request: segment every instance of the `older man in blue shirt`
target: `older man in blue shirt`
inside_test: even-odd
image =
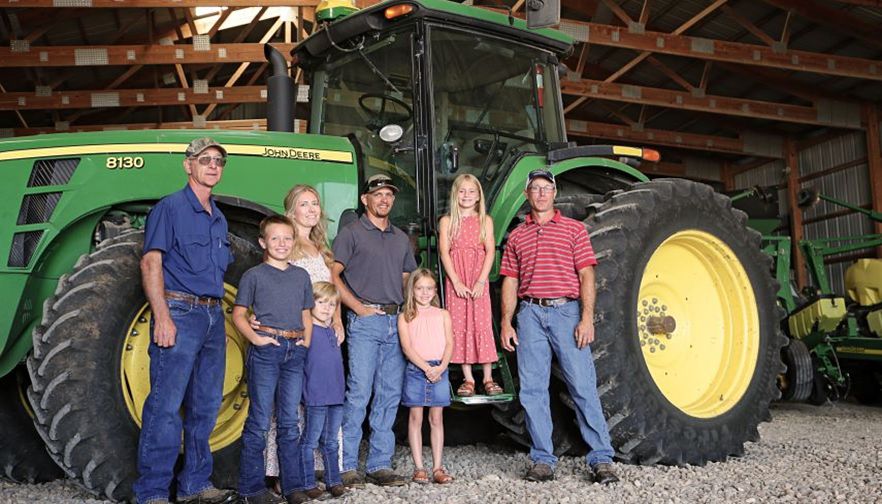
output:
[[[148,215],[141,266],[144,289],[152,310],[150,356],[150,374],[151,390],[143,408],[138,460],[139,479],[133,484],[138,503],[168,503],[174,468],[181,446],[182,430],[184,445],[184,463],[177,477],[178,502],[226,502],[234,497],[232,492],[215,489],[210,481],[212,470],[212,457],[208,441],[222,400],[226,344],[224,314],[220,303],[224,294],[223,277],[232,257],[227,236],[228,226],[225,218],[211,198],[212,189],[220,181],[226,160],[226,150],[211,138],[198,138],[189,144],[183,166],[189,181],[183,189],[160,200]]]

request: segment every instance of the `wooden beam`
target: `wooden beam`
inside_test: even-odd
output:
[[[596,80],[583,79],[577,82],[566,80],[561,81],[561,92],[567,95],[672,108],[717,114],[833,127],[858,129],[862,128],[859,108],[845,103],[835,105],[840,113],[830,114],[816,106],[804,106],[712,95],[697,96],[692,93],[665,89],[605,82]],[[847,113],[849,108],[854,109],[852,114]]]
[[[171,7],[182,8],[199,7],[207,5],[205,0],[89,0],[89,8],[166,8]],[[320,0],[217,0],[209,2],[211,6],[222,7],[244,7],[275,6],[287,7],[300,6],[316,6]],[[57,0],[0,0],[0,7],[33,8],[62,8],[69,7],[84,8],[80,2],[57,2]]]
[[[675,71],[653,56],[648,56],[647,61],[669,78],[688,91],[692,91],[696,88],[684,78],[675,72]]]
[[[722,6],[723,11],[740,25],[769,46],[774,46],[776,41],[770,36],[748,19],[742,15],[729,5]]]
[[[265,86],[238,86],[234,87],[210,87],[207,93],[198,93],[191,88],[128,89],[109,91],[70,91],[54,92],[49,96],[36,96],[32,93],[0,93],[0,110],[7,111],[30,110],[80,109],[114,107],[141,107],[179,105],[240,103],[258,103],[265,102]]]
[[[804,235],[802,211],[798,205],[798,193],[800,189],[798,154],[796,142],[789,138],[785,143],[787,178],[787,195],[790,214],[790,225],[793,260],[793,268],[795,273],[797,285],[800,290],[808,284],[806,265],[799,244]]]
[[[0,59],[5,67],[63,67],[76,66],[85,67],[115,65],[131,65],[135,64],[148,65],[257,62],[265,61],[262,45],[251,43],[239,43],[237,44],[211,44],[210,50],[197,50],[193,45],[135,45],[113,46],[31,46],[28,52],[13,52],[10,47],[0,47]],[[284,55],[288,56],[296,44],[274,44]]]
[[[12,128],[12,134],[17,137],[39,134],[66,132],[76,132],[122,130],[167,129],[199,129],[193,122],[186,121],[182,122],[161,122],[135,123],[119,125],[113,124],[83,125],[70,126],[69,130],[59,130],[54,127]],[[266,119],[240,119],[227,121],[206,121],[204,129],[247,130],[266,130]],[[306,121],[300,121],[298,132],[306,133]]]
[[[776,138],[766,138],[762,146],[754,142],[747,142],[741,138],[734,138],[688,133],[676,132],[667,130],[631,128],[627,126],[597,122],[568,119],[566,125],[568,136],[585,137],[633,143],[649,146],[663,146],[740,155],[746,155],[766,157],[783,157],[783,145],[775,145],[781,141]]]
[[[598,45],[708,60],[719,61],[771,68],[785,69],[854,78],[877,80],[882,80],[882,60],[878,60],[794,50],[777,51],[773,48],[764,46],[651,31],[634,32],[622,27],[562,19],[561,26],[570,33],[583,33],[587,35],[583,40]]]
[[[864,105],[864,114],[866,125],[867,161],[873,211],[882,212],[882,145],[880,145],[880,118],[877,106],[869,103]],[[875,233],[882,233],[882,223],[874,222],[873,226]],[[876,247],[876,257],[882,257],[882,247]]]
[[[861,40],[871,47],[878,49],[882,47],[882,41],[879,37],[879,28],[864,21],[848,11],[829,6],[829,2],[819,2],[815,0],[762,0],[767,3],[785,11],[794,12],[813,23],[826,27],[843,35]]]

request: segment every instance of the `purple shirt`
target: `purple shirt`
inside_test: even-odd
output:
[[[314,324],[311,343],[307,354],[304,375],[302,403],[307,406],[321,406],[342,405],[344,401],[345,384],[344,380],[343,363],[341,350],[337,343],[335,331],[331,328]]]

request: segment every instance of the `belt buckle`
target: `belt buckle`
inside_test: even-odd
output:
[[[543,307],[553,307],[554,305],[554,300],[549,298],[539,298],[539,305]]]

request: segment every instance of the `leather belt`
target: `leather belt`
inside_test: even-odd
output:
[[[303,338],[304,334],[304,330],[283,330],[274,328],[267,326],[262,325],[254,331],[258,332],[262,332],[273,335],[281,337],[287,339],[299,339]]]
[[[395,315],[399,314],[401,309],[400,305],[394,304],[377,304],[362,302],[365,307],[370,308],[377,309],[383,311],[387,315]]]
[[[176,291],[165,291],[165,299],[184,301],[192,304],[196,304],[206,306],[219,306],[221,303],[221,299],[212,297],[201,297]]]
[[[550,307],[559,306],[575,300],[575,299],[566,297],[550,298],[545,298],[523,297],[522,301],[532,304],[535,304],[544,307]]]

